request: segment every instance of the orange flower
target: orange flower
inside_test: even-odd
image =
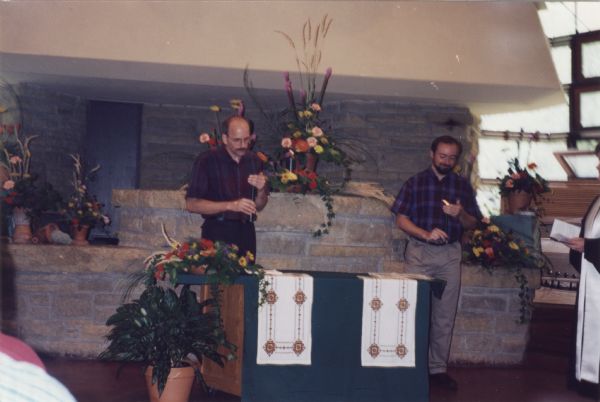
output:
[[[508,188],[512,188],[514,187],[514,183],[513,180],[509,179],[508,181],[507,179],[506,186]]]
[[[533,170],[537,168],[537,164],[535,163],[530,163],[526,166],[530,169]]]
[[[264,163],[268,162],[268,158],[264,153],[259,151],[259,152],[256,153],[257,157]]]
[[[307,152],[309,149],[310,148],[308,143],[306,140],[302,139],[295,139],[293,145],[296,152]]]
[[[208,239],[202,238],[199,243],[200,243],[200,247],[203,249],[210,249],[214,248],[214,243],[213,241]]]
[[[489,247],[488,247],[484,249],[485,253],[489,256],[487,257],[494,258],[494,252],[493,248]]]

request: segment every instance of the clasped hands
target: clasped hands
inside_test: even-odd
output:
[[[237,200],[230,203],[230,211],[241,212],[250,215],[255,214],[257,211],[255,202],[252,199],[242,198]],[[248,180],[247,180],[249,184],[256,188],[259,192],[264,190],[266,185],[266,176],[262,173],[258,173],[260,174],[249,175]]]

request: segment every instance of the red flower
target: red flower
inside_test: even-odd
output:
[[[214,247],[214,243],[212,240],[201,238],[199,244],[200,242],[200,247],[203,249],[211,249]]]
[[[14,200],[13,199],[12,197],[5,197],[4,202],[9,205],[12,205]]]
[[[317,188],[317,182],[313,180],[309,183],[309,187],[312,191],[313,190]]]
[[[486,249],[484,250],[486,254],[487,254],[490,259],[494,258],[494,250],[490,247],[486,247],[488,248],[484,248]]]
[[[268,162],[268,158],[264,153],[259,151],[259,152],[256,153],[257,157],[264,163]]]
[[[307,177],[311,180],[315,180],[317,178],[317,174],[313,171],[312,171],[308,173]]]
[[[537,167],[537,164],[535,163],[531,163],[527,165],[528,168],[533,170],[534,169],[538,168]]]

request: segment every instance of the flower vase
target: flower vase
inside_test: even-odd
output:
[[[13,210],[12,217],[14,225],[14,228],[12,236],[13,243],[22,244],[31,243],[32,233],[30,219],[25,208],[15,207]]]
[[[527,210],[532,200],[532,194],[528,192],[520,190],[512,191],[508,196],[508,211],[510,214],[514,214],[520,211]]]
[[[90,227],[89,225],[72,225],[71,230],[72,238],[73,240],[71,244],[77,246],[84,246],[89,245],[87,238],[89,233]]]
[[[310,152],[306,154],[306,164],[305,169],[308,171],[312,172],[316,172],[316,168],[318,160],[318,156]]]

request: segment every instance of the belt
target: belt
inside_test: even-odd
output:
[[[240,222],[244,223],[253,221],[255,219],[254,216],[252,218],[248,215],[240,213],[222,213],[221,214],[208,216],[203,219],[206,221],[218,221],[222,222],[226,221],[231,222]]]
[[[454,241],[446,242],[438,242],[440,243],[431,242],[414,237],[410,237],[411,240],[414,240],[427,245],[438,246],[443,246],[450,245],[456,242],[454,239]]]

